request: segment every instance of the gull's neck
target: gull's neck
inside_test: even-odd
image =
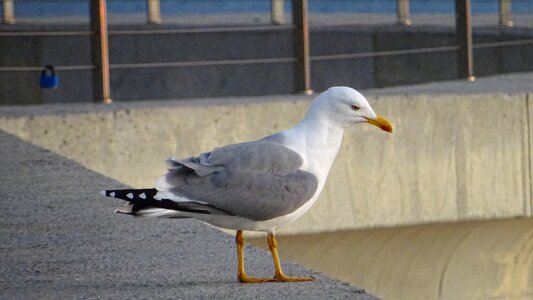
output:
[[[299,153],[304,159],[302,169],[310,171],[321,176],[320,180],[325,180],[341,145],[344,129],[340,126],[332,122],[325,116],[310,110],[302,121],[292,128],[285,131],[284,134],[288,137],[286,146]]]

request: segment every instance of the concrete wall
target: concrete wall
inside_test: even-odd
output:
[[[334,164],[327,184],[321,198],[309,212],[294,224],[281,231],[287,233],[317,232],[435,222],[493,219],[532,216],[530,130],[530,94],[492,94],[488,95],[449,95],[389,96],[370,100],[376,111],[390,119],[396,128],[393,135],[386,134],[372,126],[360,125],[347,131],[339,156]],[[196,154],[224,144],[255,139],[291,126],[301,118],[307,109],[309,97],[287,101],[261,101],[238,105],[231,101],[200,101],[135,108],[88,109],[94,113],[65,113],[7,116],[0,117],[0,129],[80,162],[91,169],[136,187],[152,186],[154,182],[165,171],[164,158],[174,155],[180,157]]]
[[[294,93],[293,64],[287,62],[260,64],[142,68],[116,68],[117,64],[164,62],[178,62],[293,57],[292,34],[289,26],[280,26],[263,29],[235,31],[229,30],[193,33],[189,32],[134,34],[124,32],[115,27],[110,27],[109,48],[111,68],[111,84],[112,98],[116,101],[150,99],[171,99],[193,97],[209,97],[281,94]],[[455,51],[446,52],[330,60],[312,60],[312,88],[319,92],[333,85],[353,86],[360,89],[457,78]],[[346,26],[342,27],[316,27],[311,30],[311,56],[421,48],[454,45],[455,41],[453,27]],[[89,35],[43,35],[13,36],[0,34],[0,66],[91,65]],[[0,104],[54,103],[59,102],[93,102],[91,86],[91,70],[58,71],[61,81],[58,90],[41,90],[38,85],[39,72],[0,72]],[[533,44],[519,46],[482,49],[475,49],[475,72],[477,76],[533,70]],[[482,42],[531,38],[532,34],[522,30],[489,29],[474,32],[475,42]],[[1,28],[6,31],[87,30],[83,27],[64,27],[20,28],[14,26]]]

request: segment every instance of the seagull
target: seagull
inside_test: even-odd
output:
[[[331,87],[313,100],[304,118],[292,128],[265,137],[255,141],[227,145],[199,155],[182,159],[171,158],[167,160],[169,171],[155,182],[155,188],[110,190],[102,191],[102,195],[127,201],[123,207],[118,208],[115,212],[137,216],[165,218],[194,218],[217,227],[236,230],[236,243],[238,262],[237,278],[241,283],[283,282],[294,282],[311,281],[313,277],[292,277],[284,274],[280,264],[275,236],[276,228],[290,224],[303,215],[315,202],[323,189],[331,166],[339,150],[345,129],[357,123],[368,123],[376,126],[387,132],[392,132],[392,126],[388,120],[376,114],[362,94],[349,87]],[[271,278],[250,277],[246,274],[244,266],[244,240],[243,231],[255,231],[266,232],[268,244],[275,267],[275,275]]]

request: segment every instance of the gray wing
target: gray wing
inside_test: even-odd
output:
[[[277,143],[265,140],[231,145],[216,149],[209,153],[205,153],[199,156],[182,160],[172,160],[170,172],[164,177],[171,187],[167,190],[178,196],[205,203],[228,213],[257,221],[266,220],[291,213],[300,207],[314,195],[318,186],[318,180],[313,174],[299,169],[303,162],[299,154]]]

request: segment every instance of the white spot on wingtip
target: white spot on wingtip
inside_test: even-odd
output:
[[[108,195],[111,197],[115,197],[116,193],[114,192],[112,192]]]
[[[132,199],[133,199],[133,193],[128,193],[126,196],[127,198]]]
[[[142,193],[138,196],[142,199],[146,199],[146,194],[144,193]]]
[[[104,190],[100,191],[100,193],[101,195],[106,196],[106,192],[107,191]]]

